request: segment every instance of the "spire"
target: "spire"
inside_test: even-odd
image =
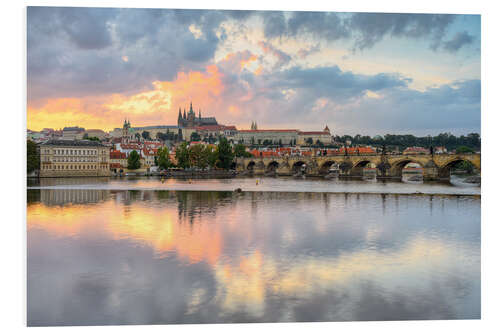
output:
[[[199,118],[201,121],[201,109],[199,109]]]
[[[186,114],[186,109],[184,109],[184,112],[183,119],[187,119]]]
[[[192,106],[192,102],[190,102],[190,107],[189,114],[195,113],[194,112]]]
[[[328,126],[327,124],[324,130],[324,132],[326,132],[330,133],[330,128],[329,130]]]

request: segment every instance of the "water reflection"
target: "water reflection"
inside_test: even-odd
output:
[[[187,323],[295,321],[429,319],[480,318],[480,200],[472,197],[298,193],[255,192],[238,194],[229,192],[115,191],[96,191],[89,203],[75,202],[61,206],[68,195],[55,190],[28,190],[41,192],[39,196],[28,193],[28,325],[85,325]],[[86,198],[89,194],[73,192],[70,198]]]

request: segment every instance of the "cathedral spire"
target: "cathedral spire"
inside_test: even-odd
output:
[[[186,109],[184,109],[184,112],[183,119],[187,119],[186,114]]]
[[[201,109],[199,109],[199,118],[201,121]]]
[[[190,107],[189,114],[195,113],[194,112],[192,106],[192,102],[190,102]]]

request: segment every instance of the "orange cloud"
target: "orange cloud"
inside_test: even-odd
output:
[[[49,99],[40,106],[33,103],[28,105],[27,116],[27,127],[32,130],[40,130],[47,127],[56,129],[76,125],[87,128],[98,128],[109,131],[116,127],[120,127],[124,118],[130,119],[133,126],[164,124],[177,124],[178,107],[188,105],[192,101],[203,110],[208,106],[217,104],[218,97],[222,94],[224,87],[222,80],[222,74],[215,65],[210,65],[203,71],[179,72],[176,79],[172,81],[153,81],[153,89],[144,91],[133,95],[115,94],[104,96],[89,96],[81,98],[55,98]]]

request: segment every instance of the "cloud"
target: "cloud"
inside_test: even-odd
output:
[[[128,92],[132,93],[152,87],[151,83],[157,80],[162,81],[174,79],[180,70],[202,70],[212,59],[220,41],[216,32],[221,23],[230,16],[246,15],[242,13],[211,11],[150,9],[70,8],[37,7],[28,7],[28,101],[34,101],[41,98],[66,97],[77,97],[103,94]],[[189,29],[190,24],[195,24],[201,32],[201,38],[196,38]],[[119,61],[125,53],[129,61]]]
[[[328,12],[290,12],[287,19],[282,12],[262,13],[264,29],[266,38],[286,37],[291,38],[307,35],[328,41],[345,40],[352,40],[352,51],[370,49],[385,37],[392,37],[418,39],[428,38],[430,48],[436,51],[443,45],[447,51],[461,41],[468,43],[473,41],[468,39],[466,35],[461,35],[459,40],[454,43],[455,39],[444,44],[443,40],[450,26],[456,19],[457,15],[445,14],[410,14],[376,13],[355,13],[351,14]]]
[[[436,14],[398,14],[376,13],[355,13],[351,18],[349,24],[352,30],[358,33],[355,39],[354,48],[361,50],[372,47],[386,36],[395,37],[403,37],[416,39],[426,37],[431,39],[430,47],[435,50],[441,42],[447,29],[457,16],[445,14],[440,15]]]
[[[467,31],[463,31],[463,32],[456,33],[454,37],[450,40],[443,43],[443,48],[448,51],[451,52],[455,52],[457,51],[464,46],[470,44],[474,41],[474,37],[470,35]]]
[[[259,41],[258,44],[261,48],[265,54],[272,54],[276,60],[274,67],[274,69],[278,69],[286,65],[291,61],[292,57],[288,54],[278,49],[271,44],[263,41]]]

